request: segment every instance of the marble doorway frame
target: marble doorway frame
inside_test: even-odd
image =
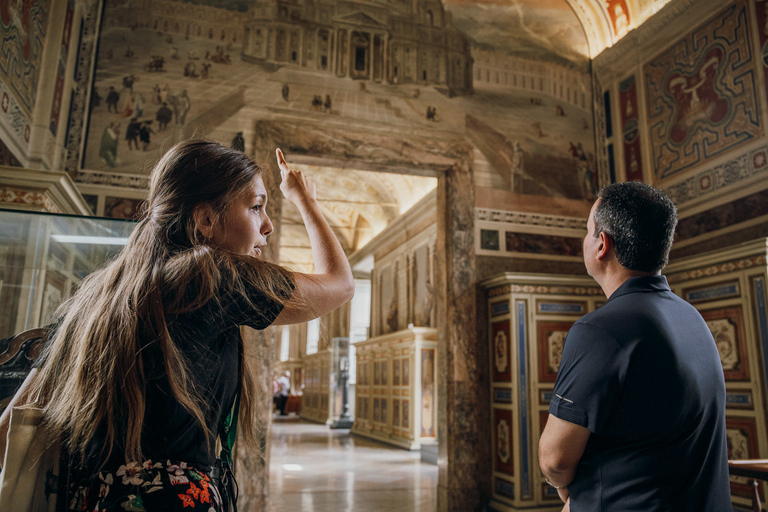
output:
[[[474,186],[471,145],[461,139],[439,140],[434,137],[361,129],[302,121],[277,119],[254,121],[251,158],[266,167],[264,181],[271,199],[270,215],[275,225],[275,237],[279,237],[282,211],[279,188],[279,172],[274,162],[274,148],[283,147],[292,163],[361,170],[436,177],[438,181],[437,208],[437,257],[438,389],[439,474],[437,494],[439,511],[481,510],[490,497],[490,444],[486,432],[490,423],[486,383],[487,361],[483,340],[478,340],[477,330],[479,294],[475,269],[474,218]],[[269,408],[263,407],[255,421],[262,433],[260,454],[249,453],[241,444],[236,454],[237,467],[250,477],[238,479],[240,486],[239,508],[244,511],[267,511],[269,504],[269,435],[271,416]],[[249,345],[263,348],[257,359],[263,361],[255,371],[265,397],[269,397],[273,361],[274,333],[269,329],[261,332],[249,331],[245,336],[256,338]],[[279,241],[274,239],[267,258],[278,261]],[[375,161],[366,152],[374,143],[379,152]]]

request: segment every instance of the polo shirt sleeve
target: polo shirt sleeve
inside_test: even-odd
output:
[[[620,345],[604,330],[586,323],[575,323],[566,338],[549,411],[553,415],[561,419],[585,427],[592,433],[601,434],[612,413],[621,393],[628,363],[627,355]]]

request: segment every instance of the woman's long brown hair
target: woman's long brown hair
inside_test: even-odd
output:
[[[44,362],[27,396],[37,397],[44,410],[44,419],[54,432],[66,433],[65,441],[71,454],[84,460],[97,429],[105,428],[106,442],[101,455],[107,457],[117,445],[124,446],[126,461],[142,461],[142,429],[145,413],[147,379],[140,351],[155,343],[160,349],[170,390],[177,401],[199,422],[207,435],[219,426],[207,424],[202,397],[196,387],[185,357],[169,334],[167,316],[196,310],[211,300],[218,300],[217,292],[222,286],[241,291],[255,286],[272,299],[282,303],[291,295],[292,276],[289,270],[249,256],[239,256],[209,246],[194,226],[193,211],[197,205],[208,205],[220,219],[232,199],[249,187],[261,172],[258,166],[242,153],[209,141],[188,141],[176,145],[165,154],[152,171],[146,212],[124,248],[115,259],[86,278],[74,294],[58,311],[60,320],[43,354]],[[255,404],[253,375],[241,358],[241,432],[245,441],[257,448],[252,418]]]

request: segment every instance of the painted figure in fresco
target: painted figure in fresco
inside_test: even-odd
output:
[[[182,127],[185,123],[186,117],[191,107],[191,102],[188,96],[185,88],[178,96],[175,95],[167,97],[172,106],[175,118],[175,124]]]
[[[232,141],[231,145],[233,149],[240,151],[245,151],[245,141],[242,130],[235,135]]]
[[[102,97],[101,96],[98,92],[97,88],[94,86],[91,93],[91,105],[92,107],[96,107],[100,106],[101,101]]]
[[[173,118],[173,111],[168,107],[166,102],[163,102],[161,107],[157,110],[156,114],[155,119],[158,123],[158,127],[159,131],[164,131]]]
[[[325,102],[324,100],[323,107],[323,111],[325,112],[329,112],[331,111],[332,103],[330,95],[326,95]]]
[[[151,135],[155,133],[151,128],[152,121],[149,120],[142,123],[139,129],[139,138],[142,143],[142,147],[143,151],[147,151],[147,149],[150,143]]]
[[[152,88],[153,94],[153,102],[158,104],[162,104],[167,101],[169,91],[169,87],[167,83],[163,84],[157,84]]]
[[[137,91],[134,96],[134,117],[139,118],[143,116],[143,106],[144,102],[142,94]]]
[[[136,150],[139,148],[138,144],[138,140],[140,132],[141,123],[135,118],[132,118],[127,127],[126,132],[125,139],[128,144],[128,149],[132,150],[134,146]]]
[[[135,100],[134,96],[129,89],[125,96],[123,108],[121,114],[124,117],[134,117],[134,108]]]
[[[195,78],[198,76],[196,72],[196,64],[192,62],[188,62],[185,66],[183,73],[185,77]]]
[[[164,64],[165,62],[163,57],[159,55],[152,55],[149,62],[145,67],[146,70],[150,72],[157,72],[164,71]]]
[[[133,85],[136,79],[134,75],[132,74],[123,77],[122,83],[123,81],[123,87],[126,89],[130,89],[128,90],[133,91]]]
[[[118,146],[118,136],[120,125],[119,123],[111,123],[104,129],[99,150],[99,155],[106,165],[113,169],[116,163]]]
[[[289,99],[289,86],[286,82],[282,87],[281,92],[282,98],[286,101],[290,100]]]
[[[615,4],[613,11],[613,19],[615,30],[616,36],[621,36],[627,32],[629,23],[627,14],[624,8],[621,4]]]
[[[699,311],[672,292],[662,271],[667,263],[677,224],[677,208],[665,193],[641,182],[616,183],[603,189],[591,209],[582,246],[586,270],[600,286],[608,299],[603,306],[579,319],[571,327],[564,342],[547,421],[539,443],[539,462],[547,483],[556,488],[568,511],[671,510],[678,512],[721,512],[731,509],[725,410],[726,394],[724,375],[716,342]]]
[[[106,98],[106,102],[108,107],[108,112],[118,113],[117,106],[120,96],[120,94],[115,90],[114,86],[110,86],[109,91]]]
[[[524,172],[524,151],[521,146],[518,140],[515,140],[513,144],[512,151],[513,155],[512,168],[512,181],[514,184],[515,176],[522,176]]]

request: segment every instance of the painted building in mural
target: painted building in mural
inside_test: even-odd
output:
[[[198,5],[178,0],[130,0],[130,1],[109,6],[111,15],[105,18],[104,28],[127,27],[133,29],[146,28],[187,39],[198,38],[210,40],[225,44],[238,44],[243,38],[243,14],[235,11],[203,5]]]
[[[439,0],[422,0],[415,2],[338,2],[325,0],[298,3],[288,2],[258,1],[249,11],[249,20],[246,24],[243,55],[255,60],[299,66],[303,68],[323,71],[339,77],[348,77],[392,84],[415,83],[442,85],[457,93],[472,93],[472,60],[467,37],[452,26],[450,15]]]
[[[591,95],[591,78],[588,73],[579,70],[571,66],[481,50],[473,50],[472,55],[474,62],[474,85],[479,88],[483,87],[498,88],[512,88],[530,92],[534,94],[543,94],[586,110],[590,109]]]

